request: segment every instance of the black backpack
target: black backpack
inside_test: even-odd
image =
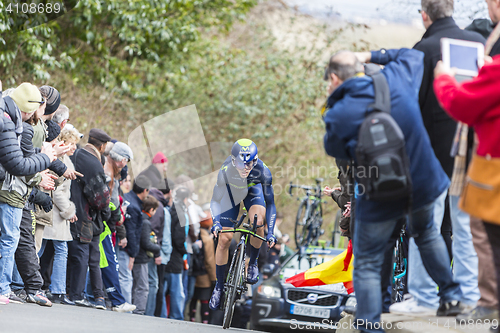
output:
[[[410,165],[405,146],[405,138],[400,128],[391,115],[391,102],[389,86],[384,75],[379,70],[375,73],[367,73],[373,80],[375,96],[375,103],[369,106],[358,134],[358,141],[356,149],[357,164],[355,173],[361,186],[358,190],[360,194],[365,194],[368,200],[383,201],[394,201],[399,199],[406,198],[411,206],[412,194],[412,185],[410,173]]]

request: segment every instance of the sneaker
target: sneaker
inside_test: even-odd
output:
[[[97,309],[106,310],[106,306],[104,298],[100,297],[98,298],[96,298],[95,303],[95,308]]]
[[[46,289],[48,290],[43,290],[43,293],[44,291],[46,297],[53,302],[54,296],[51,292],[50,289]]]
[[[66,294],[62,294],[60,300],[60,304],[69,305],[76,305],[75,302],[71,301]]]
[[[34,303],[42,306],[46,306],[50,307],[52,306],[52,302],[46,297],[43,291],[38,291],[34,294],[30,293],[27,294],[27,302],[30,303]]]
[[[14,291],[15,295],[19,298],[24,302],[27,302],[27,294],[25,290],[23,289],[19,289]]]
[[[247,271],[247,283],[252,284],[254,284],[258,282],[259,278],[259,270],[257,264],[253,265],[249,265]]]
[[[5,305],[9,303],[9,298],[5,296],[1,295],[0,296],[0,305]]]
[[[403,296],[405,297],[402,302],[392,304],[389,308],[389,312],[391,313],[407,315],[420,316],[434,316],[436,312],[436,309],[417,304],[419,303],[417,301],[412,295],[408,294]]]
[[[111,308],[116,312],[120,312],[124,313],[127,312],[131,312],[135,310],[136,308],[136,306],[132,304],[126,302],[118,306]]]
[[[8,298],[9,298],[9,303],[12,303],[21,304],[25,303],[25,301],[19,297],[12,291],[8,294],[2,295],[4,296]]]
[[[75,303],[68,298],[66,294],[52,294],[52,296],[51,301],[56,304],[75,305]]]
[[[499,319],[499,315],[498,310],[480,306],[478,306],[469,311],[463,312],[456,317],[457,321],[464,321],[469,322],[469,320],[478,321],[483,321],[487,319],[491,321],[492,320],[497,320]]]
[[[461,305],[460,301],[454,300],[455,301],[445,302],[440,302],[440,305],[437,311],[437,316],[456,316],[461,313],[463,309]]]
[[[91,303],[85,298],[84,298],[80,300],[74,300],[75,305],[79,306],[86,307],[94,308],[94,305]]]
[[[221,304],[222,294],[223,292],[221,288],[219,288],[216,286],[213,291],[212,295],[210,299],[209,304],[210,309],[214,310],[218,310],[219,309]]]

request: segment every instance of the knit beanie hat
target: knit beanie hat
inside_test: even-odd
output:
[[[40,92],[36,86],[32,84],[24,82],[20,85],[12,92],[10,96],[14,101],[18,107],[22,112],[28,113],[32,113],[36,111],[40,106],[43,102],[42,96]]]
[[[166,163],[168,162],[168,158],[161,152],[158,152],[154,157],[152,161],[153,164],[159,164]]]
[[[48,119],[45,123],[47,127],[47,132],[48,134],[46,140],[47,142],[51,142],[52,141],[60,135],[61,130],[59,125],[53,121],[49,120]]]
[[[116,154],[128,159],[129,161],[133,159],[133,153],[130,147],[126,144],[122,142],[117,141],[114,145],[111,150],[111,152],[116,153]]]
[[[44,115],[49,115],[55,112],[59,107],[61,99],[60,97],[60,93],[54,88],[50,86],[45,85],[45,86],[40,87],[40,90],[43,95],[47,97],[47,103]]]

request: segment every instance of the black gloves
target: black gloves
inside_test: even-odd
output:
[[[29,198],[29,201],[37,205],[38,205],[47,213],[51,211],[53,207],[52,198],[46,193],[35,188],[33,188],[33,190]]]

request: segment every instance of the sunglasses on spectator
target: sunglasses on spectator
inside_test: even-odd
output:
[[[28,100],[29,103],[39,103],[40,105],[44,105],[42,104],[46,103],[46,99],[42,97],[42,101],[32,101]]]
[[[421,14],[422,13],[422,9],[418,9],[418,13]]]

